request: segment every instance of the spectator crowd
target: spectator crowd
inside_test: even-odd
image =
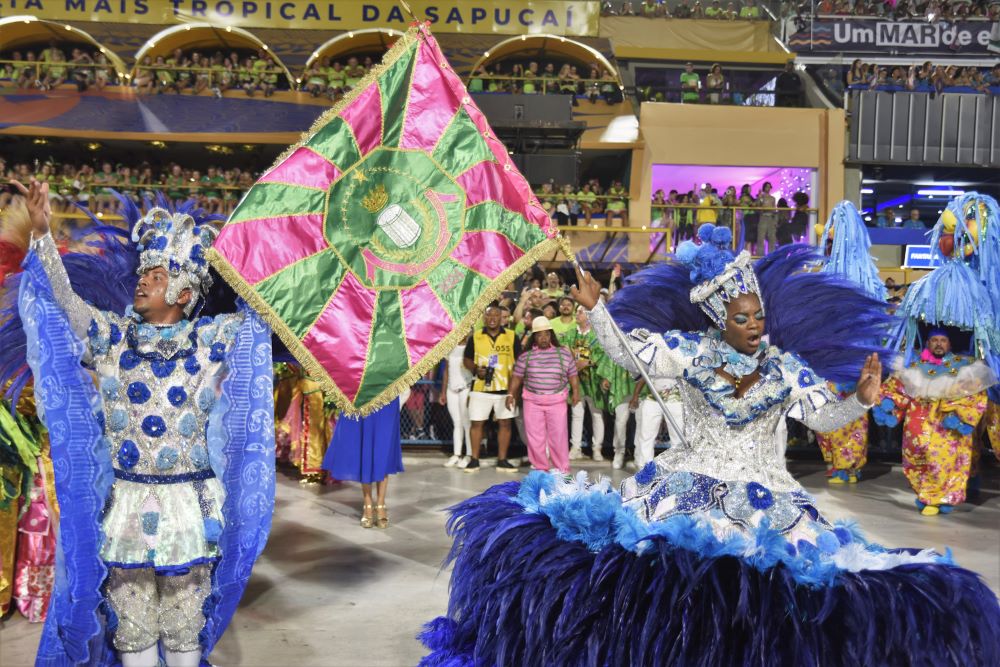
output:
[[[68,53],[55,41],[51,41],[47,47],[38,52],[31,50],[6,50],[0,53],[0,82],[24,89],[50,90],[65,84],[74,84],[80,92],[92,88],[99,90],[110,84],[118,84],[118,74],[102,50],[67,46]]]
[[[307,66],[301,79],[302,89],[309,93],[314,97],[327,96],[331,101],[338,99],[358,85],[363,78],[375,65],[373,56],[353,57],[346,59],[346,64],[330,58],[320,58],[315,60]]]
[[[798,14],[802,16],[831,17],[855,17],[878,18],[885,20],[912,20],[931,21],[979,20],[1000,21],[1000,0],[897,0],[820,0],[816,2],[803,3],[797,6]]]
[[[581,185],[564,184],[558,187],[553,179],[543,183],[535,189],[535,193],[544,209],[561,225],[591,224],[594,217],[604,217],[607,225],[628,226],[628,191],[620,180],[614,180],[608,188],[602,186],[598,179],[591,179]]]
[[[946,92],[959,92],[993,94],[1000,94],[1000,64],[994,64],[990,69],[972,66],[938,65],[928,61],[921,65],[901,66],[881,66],[855,59],[847,71],[844,82],[848,90],[891,90],[935,93]]]
[[[602,7],[602,16],[640,16],[651,19],[664,18],[687,19],[734,20],[761,20],[769,17],[755,0],[742,0],[721,2],[720,0],[707,0],[704,4],[699,0],[670,0],[643,0],[639,2],[603,2]]]
[[[704,223],[722,224],[733,229],[735,237],[742,247],[758,255],[778,246],[807,240],[808,226],[813,212],[809,205],[809,196],[803,191],[793,192],[788,199],[773,191],[772,183],[764,182],[755,193],[750,184],[730,185],[721,191],[710,183],[698,184],[688,191],[656,189],[651,202],[651,226],[667,228],[665,243],[658,234],[651,237],[651,247],[666,252],[685,240],[694,238],[697,227]],[[535,193],[543,207],[560,226],[592,225],[599,219],[607,226],[627,227],[629,219],[629,192],[621,180],[613,180],[610,186],[604,188],[598,179],[591,179],[579,185],[568,184],[558,185],[552,179],[535,188]]]
[[[188,53],[178,48],[170,55],[144,56],[138,66],[132,83],[138,92],[147,94],[172,92],[178,94],[189,92],[196,95],[208,90],[218,97],[228,90],[241,90],[248,96],[253,96],[255,92],[260,92],[267,98],[279,89],[291,88],[283,69],[276,64],[272,55],[265,50],[260,50],[255,54],[233,51],[226,55],[219,51],[209,56],[196,51]]]
[[[799,191],[791,195],[791,202],[780,196],[776,197],[771,183],[764,181],[755,194],[748,183],[741,186],[728,185],[720,197],[719,190],[710,183],[701,184],[686,192],[657,190],[653,196],[651,218],[653,226],[667,228],[666,246],[657,238],[650,241],[665,251],[676,247],[678,243],[694,237],[698,226],[705,223],[719,224],[733,229],[737,245],[757,255],[762,255],[779,246],[804,241],[808,236],[808,227],[812,214],[807,193]]]
[[[800,107],[804,105],[803,85],[793,61],[788,61],[781,72],[776,75],[773,81],[773,87],[767,86],[752,90],[741,89],[737,86],[733,86],[718,63],[712,64],[704,76],[697,72],[692,62],[687,62],[684,69],[678,77],[678,87],[664,91],[655,91],[651,88],[640,91],[643,99],[655,101],[664,101],[670,93],[679,93],[679,101],[684,104],[706,104],[717,105],[722,104],[788,107]]]
[[[471,93],[560,94],[572,96],[574,106],[578,104],[577,97],[586,97],[592,104],[601,99],[610,104],[622,102],[622,94],[618,79],[615,74],[596,62],[586,67],[568,62],[546,62],[542,64],[533,60],[525,61],[509,59],[478,67],[470,77],[467,86]]]
[[[163,169],[155,168],[148,163],[130,165],[101,162],[96,167],[89,164],[58,163],[50,161],[33,165],[25,162],[9,164],[0,156],[0,170],[5,182],[16,179],[26,183],[33,179],[49,183],[51,204],[55,213],[71,213],[77,205],[102,215],[117,214],[121,202],[113,195],[113,190],[137,202],[152,195],[153,191],[162,191],[171,201],[178,203],[193,197],[197,198],[201,206],[210,213],[229,215],[241,197],[256,182],[257,174],[239,168],[225,169],[214,166],[206,166],[201,169],[191,169],[176,163],[167,163]],[[8,206],[12,195],[8,189],[0,193],[0,208]]]
[[[489,306],[469,337],[456,346],[438,368],[413,387],[404,405],[401,423],[404,442],[452,441],[452,455],[444,465],[470,472],[479,471],[484,442],[488,451],[495,451],[497,471],[518,472],[517,453],[523,446],[533,469],[569,471],[569,461],[586,457],[603,462],[605,450],[613,451],[613,468],[620,469],[626,464],[628,418],[640,402],[640,392],[624,371],[614,401],[607,400],[616,368],[601,361],[585,310],[577,306],[560,271],[545,273],[537,266],[509,285],[498,300]],[[616,266],[602,295],[606,298],[620,285],[621,269]],[[647,450],[634,452],[637,466],[652,457],[653,439]],[[604,424],[610,412],[617,428],[605,430]],[[585,418],[589,409],[589,428]]]

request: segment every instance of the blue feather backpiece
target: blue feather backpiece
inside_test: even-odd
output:
[[[608,304],[608,309],[623,331],[645,329],[655,332],[663,332],[676,329],[687,331],[703,330],[710,325],[710,321],[700,308],[690,300],[689,293],[694,284],[690,278],[690,267],[677,261],[668,261],[654,264],[626,278],[624,286],[616,292]]]
[[[754,266],[766,311],[765,327],[771,343],[786,351],[799,354],[820,377],[836,382],[856,381],[867,355],[877,352],[887,364],[892,354],[890,349],[870,342],[882,339],[895,323],[884,302],[869,296],[855,283],[837,275],[815,270],[824,261],[814,248],[801,244],[781,247],[756,262]],[[675,260],[658,263],[634,274],[608,303],[609,312],[624,331],[641,328],[660,333],[672,330],[705,331],[710,323],[698,306],[690,302],[689,292],[693,286],[690,266]]]
[[[832,247],[823,271],[840,275],[854,281],[872,298],[885,302],[887,298],[887,291],[870,254],[871,242],[868,232],[857,209],[852,202],[845,200],[835,206],[824,227],[819,247],[825,248],[828,240],[832,237]]]

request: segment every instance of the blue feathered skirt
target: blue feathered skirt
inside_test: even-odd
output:
[[[605,481],[589,485],[583,472],[574,480],[535,471],[523,481],[501,484],[452,508],[448,528],[455,542],[449,558],[454,564],[448,614],[428,623],[420,637],[430,651],[421,666],[582,665],[750,665],[771,666],[1000,665],[1000,607],[994,594],[975,573],[953,565],[949,557],[919,550],[889,550],[868,542],[851,525],[830,526],[830,538],[794,544],[767,523],[720,537],[709,513],[678,514],[661,521],[645,521]]]

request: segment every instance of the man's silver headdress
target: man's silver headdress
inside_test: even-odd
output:
[[[134,226],[131,239],[139,244],[140,262],[137,271],[139,275],[152,268],[159,267],[166,269],[170,277],[166,298],[168,304],[174,304],[183,289],[191,289],[192,297],[185,309],[185,314],[190,315],[197,301],[204,296],[213,283],[205,256],[205,252],[218,236],[218,231],[210,224],[197,225],[193,217],[184,213],[173,214],[162,208],[153,208]]]

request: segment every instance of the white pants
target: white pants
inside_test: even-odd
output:
[[[572,407],[572,414],[570,440],[571,449],[580,450],[582,443],[585,409],[589,408],[592,425],[592,446],[596,452],[601,450],[604,440],[604,421],[602,411],[598,408],[594,399],[585,395],[580,402]]]
[[[614,412],[615,416],[613,440],[613,448],[615,453],[622,452],[626,449],[627,429],[628,420],[631,413],[628,401],[620,404],[616,407]]]
[[[680,436],[666,419],[657,402],[651,398],[647,398],[641,401],[636,414],[637,420],[634,460],[636,466],[641,469],[644,465],[654,458],[654,445],[662,424],[667,422],[670,439],[675,444],[680,441]],[[667,409],[679,428],[683,429],[682,416],[682,406],[680,401],[665,401]]]
[[[466,454],[471,455],[471,446],[470,423],[468,402],[470,391],[468,387],[457,391],[448,388],[446,394],[447,408],[453,423],[453,455],[458,456],[463,456],[463,438],[466,445]]]

